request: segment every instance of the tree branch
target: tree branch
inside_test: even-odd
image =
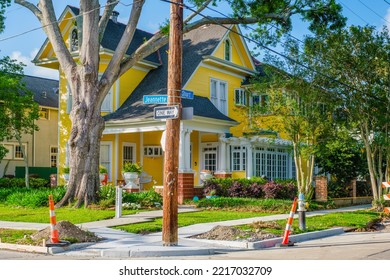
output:
[[[133,38],[145,0],[140,0],[133,3],[133,4],[130,16],[124,32],[120,41],[111,60],[100,81],[99,86],[101,90],[102,88],[104,93],[105,92],[104,88],[107,87],[107,91],[112,82],[117,78],[120,71],[120,62],[124,57],[129,46]]]
[[[38,7],[31,3],[27,1],[23,0],[15,0],[14,2],[28,9],[29,10],[41,21],[42,17],[42,13],[38,8]]]
[[[76,65],[68,49],[67,48],[58,25],[53,5],[52,0],[40,0],[37,7],[31,3],[27,1],[23,0],[15,0],[15,4],[16,3],[30,10],[38,19],[43,27],[43,29],[53,47],[54,51],[57,55],[57,58],[67,77],[70,78],[70,74],[71,68],[76,67]]]
[[[119,2],[118,0],[107,0],[103,14],[99,22],[99,42],[101,42],[102,38],[111,15],[114,9]]]
[[[214,0],[208,0],[200,6],[197,11],[195,11],[184,20],[183,24],[184,26],[196,16],[206,8],[207,8],[207,6]]]

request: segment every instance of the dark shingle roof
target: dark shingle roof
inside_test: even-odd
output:
[[[59,101],[59,97],[58,92],[59,84],[58,80],[56,80],[24,75],[21,81],[25,84],[27,89],[31,91],[34,95],[34,101],[38,103],[41,106],[47,107],[58,108]]]
[[[102,47],[113,51],[115,50],[121,38],[121,37],[125,30],[126,26],[125,24],[119,22],[115,22],[110,19],[105,30],[101,44]],[[130,55],[146,40],[147,40],[153,36],[153,34],[137,29],[136,30],[133,39],[126,53]],[[158,64],[160,64],[160,60],[159,57],[158,52],[154,52],[154,53],[145,58],[145,60]],[[79,15],[79,9],[75,7],[68,6],[75,15]]]
[[[158,105],[143,105],[143,95],[156,95],[167,94],[167,90],[168,54],[167,55],[168,46],[166,45],[160,49],[162,64],[159,68],[150,71],[148,74],[124,103],[116,112],[105,116],[105,121],[116,120],[134,119],[153,118],[153,108]],[[182,84],[185,85],[200,63],[203,56],[211,55],[227,31],[225,27],[213,25],[194,30],[184,35],[183,42]],[[194,100],[182,100],[183,107],[194,107],[194,116],[198,116],[229,121],[235,121],[220,112],[211,102],[207,97],[196,96],[196,91]]]

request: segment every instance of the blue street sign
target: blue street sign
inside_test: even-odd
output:
[[[185,99],[194,99],[194,93],[193,91],[185,90],[182,89],[181,92],[181,97]]]
[[[168,102],[168,96],[166,95],[144,95],[143,98],[143,104],[167,104]]]

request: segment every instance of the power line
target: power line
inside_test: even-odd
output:
[[[367,21],[358,14],[355,12],[345,4],[343,2],[339,1],[341,4],[342,5],[355,15],[367,24],[369,25],[369,22]]]
[[[360,0],[358,1],[368,9],[378,16],[379,17],[384,20],[388,23],[390,23],[387,19],[384,18],[379,14],[375,11]]]
[[[270,48],[251,38],[236,31],[231,28],[219,23],[214,21],[214,24],[218,25],[244,38],[249,41],[254,43],[265,49],[282,57],[283,58],[288,60],[308,70],[316,73],[324,77],[329,80],[337,83],[357,92],[364,93],[364,92],[349,85],[330,76],[310,67],[284,54],[278,52]],[[202,17],[210,20],[213,21],[213,18],[212,18],[197,11],[191,8],[184,4],[182,6],[201,16]],[[164,2],[171,3],[171,1],[167,0],[159,0]],[[230,19],[234,19],[227,16],[227,15],[221,14]],[[375,96],[372,97],[375,98]]]

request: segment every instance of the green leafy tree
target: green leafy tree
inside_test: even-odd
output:
[[[319,139],[319,141],[315,151],[316,157],[316,165],[320,168],[322,172],[331,174],[333,179],[338,185],[345,186],[353,179],[359,177],[365,177],[368,173],[367,166],[367,162],[365,158],[364,144],[360,141],[354,138],[348,130],[343,127],[337,127],[335,124],[333,129],[329,132],[331,134],[325,139]]]
[[[52,0],[42,0],[36,5],[29,1],[21,0],[13,1],[30,10],[40,22],[54,50],[61,68],[70,86],[73,107],[70,116],[72,126],[69,142],[70,179],[68,183],[67,193],[57,206],[61,206],[76,200],[75,206],[87,205],[96,200],[99,186],[98,168],[100,139],[104,128],[104,122],[101,116],[101,104],[115,81],[138,62],[168,43],[167,29],[163,28],[143,44],[130,55],[125,54],[131,42],[139,20],[145,0],[134,1],[129,7],[130,11],[126,29],[106,69],[101,77],[98,75],[100,42],[111,14],[120,1],[112,0],[103,1],[93,0],[80,0],[80,17],[76,19],[79,30],[79,64],[74,59],[63,39],[55,14]],[[333,29],[344,24],[344,19],[341,15],[341,6],[334,0],[296,0],[292,1],[282,0],[237,0],[233,1],[213,0],[193,0],[185,2],[184,8],[194,11],[184,21],[183,32],[187,32],[208,24],[257,24],[258,28],[256,35],[268,39],[268,43],[276,40],[279,36],[292,28],[291,17],[299,15],[310,24],[310,29],[317,32],[327,29]],[[226,2],[231,5],[233,12],[233,17],[199,17],[199,14],[211,4],[216,5],[221,2]],[[271,31],[266,32],[265,26],[271,22],[283,28],[275,37]],[[99,17],[101,2],[104,7],[103,14]]]
[[[328,130],[332,123],[332,104],[327,105],[328,97],[328,93],[324,90],[311,82],[312,74],[310,70],[302,66],[305,58],[299,50],[299,47],[295,41],[290,40],[286,42],[285,47],[284,56],[291,59],[284,60],[274,56],[267,57],[265,61],[275,66],[265,65],[264,70],[265,75],[253,80],[255,92],[260,92],[265,93],[268,97],[267,106],[263,107],[262,110],[257,110],[257,118],[256,126],[271,129],[285,134],[285,137],[292,142],[294,159],[297,177],[297,181],[298,191],[304,194],[309,200],[313,193],[312,182],[315,159],[315,150],[318,143],[318,139],[326,137]]]
[[[338,114],[345,119],[345,124],[350,131],[364,143],[368,168],[374,201],[373,205],[381,209],[382,205],[381,198],[381,182],[385,179],[389,180],[389,173],[390,133],[389,129],[390,121],[389,62],[390,47],[389,40],[389,32],[385,27],[382,31],[378,31],[373,27],[368,26],[364,27],[352,26],[339,33],[329,33],[315,38],[311,38],[306,41],[305,51],[307,55],[315,59],[311,60],[310,66],[318,70],[312,80],[327,89],[339,102]],[[335,78],[329,79],[324,73]]]
[[[28,161],[27,154],[22,143],[22,138],[23,134],[32,134],[34,130],[39,129],[34,122],[39,118],[39,107],[37,103],[33,101],[33,94],[26,89],[25,85],[20,81],[23,76],[23,64],[17,62],[7,57],[5,57],[0,60],[0,142],[10,140],[17,140],[21,148],[26,167],[26,186],[29,186]],[[0,146],[1,155],[0,160],[4,157],[7,151],[3,145]]]
[[[5,26],[4,25],[5,15],[4,17],[5,9],[10,5],[11,1],[12,0],[0,0],[0,34],[3,31]]]

